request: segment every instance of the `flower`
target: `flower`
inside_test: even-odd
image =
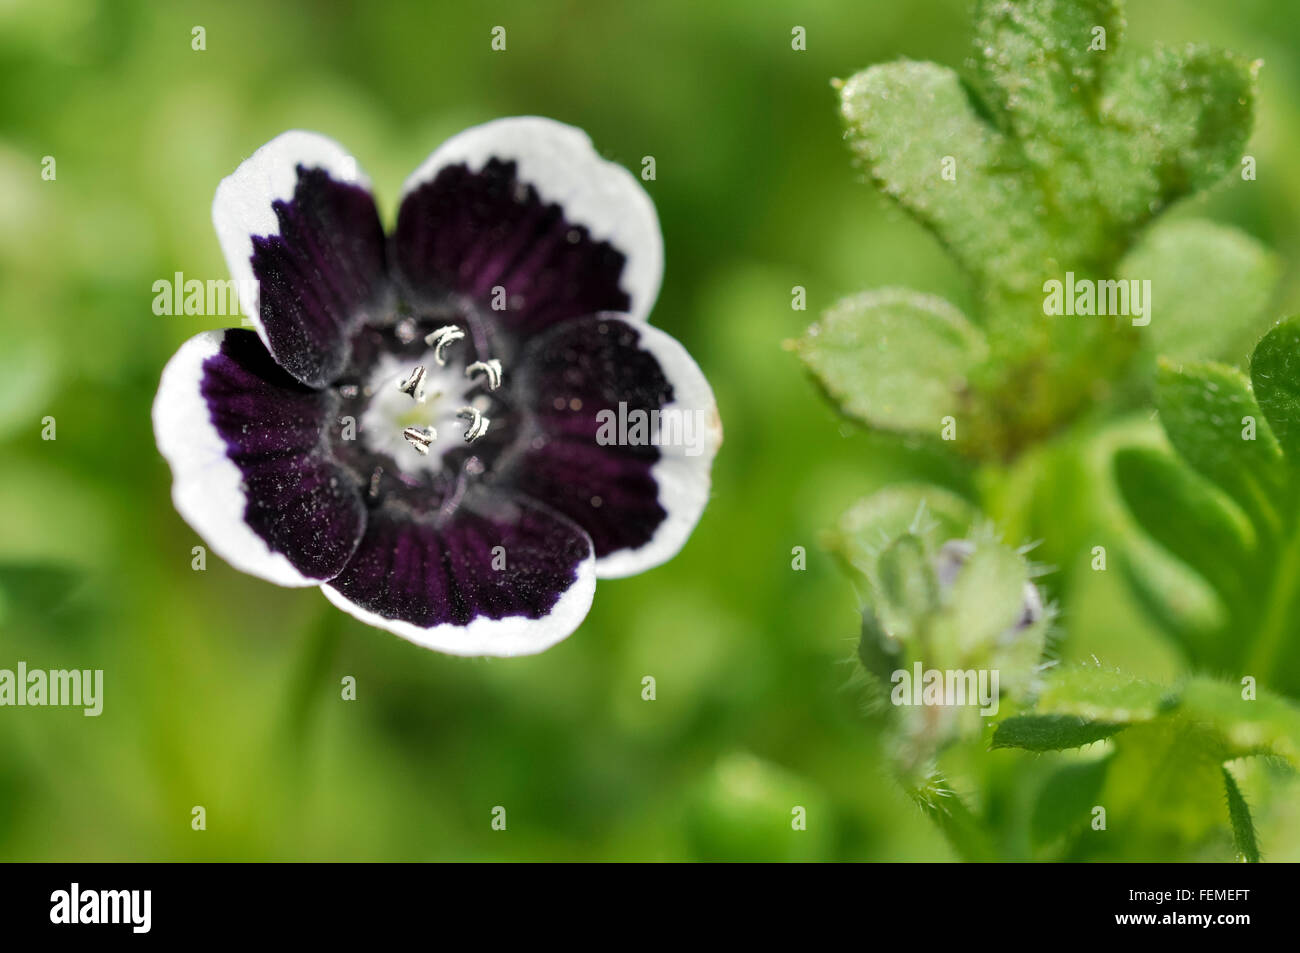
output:
[[[287,131],[259,149],[217,187],[212,218],[237,287],[259,289],[240,303],[255,329],[208,330],[185,342],[164,369],[152,413],[157,444],[172,469],[174,505],[215,552],[243,571],[285,586],[320,585],[328,600],[357,618],[427,647],[453,654],[507,656],[540,652],[574,632],[589,611],[597,578],[629,576],[667,561],[682,548],[705,508],[721,427],[712,393],[698,366],[677,341],[646,322],[662,277],[662,241],[653,204],[630,172],[599,157],[582,131],[540,117],[501,119],[462,132],[438,148],[404,184],[395,229],[386,236],[367,181],[341,146],[313,132]]]

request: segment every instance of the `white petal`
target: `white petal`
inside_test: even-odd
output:
[[[558,204],[571,224],[585,226],[594,239],[608,241],[627,258],[621,284],[631,297],[630,316],[646,320],[657,297],[662,278],[664,257],[662,237],[654,204],[635,176],[622,166],[600,158],[586,132],[544,117],[514,117],[495,120],[466,130],[441,145],[405,182],[402,197],[435,177],[446,166],[463,163],[477,173],[490,158],[516,162],[519,179],[533,186],[544,201]]]
[[[213,551],[237,569],[280,585],[293,587],[317,585],[321,582],[304,576],[295,569],[284,555],[273,551],[244,521],[246,502],[239,467],[227,456],[227,447],[211,421],[209,410],[200,390],[203,363],[218,352],[226,331],[214,330],[201,333],[185,342],[164,368],[152,411],[156,443],[173,472],[172,498],[179,513]]]
[[[562,593],[548,615],[536,619],[520,616],[492,619],[484,617],[475,619],[465,626],[446,624],[423,628],[405,621],[386,618],[356,605],[329,584],[322,585],[322,591],[332,604],[367,624],[393,633],[417,645],[451,655],[474,657],[514,657],[540,653],[566,638],[578,628],[589,612],[593,600],[596,581],[594,558],[589,557],[577,565],[577,577],[569,589]]]
[[[722,425],[713,393],[701,369],[682,345],[671,336],[654,327],[640,325],[638,345],[656,358],[674,392],[674,401],[661,408],[661,415],[675,413],[689,415],[696,429],[693,440],[677,445],[659,447],[661,457],[651,471],[658,488],[658,502],[667,514],[650,541],[635,549],[618,550],[596,560],[597,578],[618,578],[633,575],[668,561],[680,551],[698,523],[707,504],[710,492],[712,464],[723,438]]]
[[[279,221],[272,206],[274,202],[292,200],[298,180],[297,167],[321,168],[338,181],[369,188],[369,179],[359,169],[354,158],[334,140],[313,132],[292,130],[281,134],[259,148],[218,184],[212,208],[213,221],[230,274],[237,284],[241,307],[269,350],[275,353],[261,321],[256,295],[247,292],[257,286],[251,263],[253,236],[279,235]]]

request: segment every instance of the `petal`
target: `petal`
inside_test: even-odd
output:
[[[639,319],[647,317],[658,293],[663,267],[662,237],[653,204],[635,177],[620,165],[601,159],[583,131],[545,118],[519,117],[493,121],[462,132],[437,149],[405,183],[394,240],[393,256],[397,270],[415,291],[433,297],[461,293],[481,302],[491,300],[495,286],[505,288],[507,308],[496,317],[508,327],[531,333],[557,321],[607,310],[625,311]]]
[[[173,499],[178,511],[217,553],[238,569],[286,586],[315,585],[338,574],[354,551],[365,527],[366,513],[355,480],[323,452],[325,429],[334,416],[335,395],[306,388],[279,368],[253,331],[233,329],[205,332],[185,342],[165,367],[152,412],[157,445],[173,470]]]
[[[341,574],[323,589],[330,601],[362,621],[387,630],[421,646],[460,656],[515,656],[540,652],[570,635],[588,614],[596,583],[590,539],[569,520],[525,498],[470,494],[453,513],[419,515],[401,506],[385,505],[371,512],[368,528],[355,556]]]
[[[335,142],[312,132],[290,131],[262,146],[218,186],[213,207],[214,222],[230,271],[239,288],[241,304],[276,361],[303,383],[319,387],[331,382],[348,362],[350,333],[369,311],[376,311],[385,288],[385,239],[368,181],[356,171],[354,160]]]
[[[709,498],[711,464],[723,437],[714,396],[699,367],[679,343],[659,329],[606,315],[569,321],[532,342],[521,358],[518,389],[522,402],[532,408],[538,433],[502,477],[513,486],[565,514],[592,535],[599,578],[629,576],[667,561],[679,551],[697,523]]]

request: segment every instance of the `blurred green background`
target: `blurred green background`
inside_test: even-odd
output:
[[[971,35],[966,0],[600,3],[144,2],[140,0],[0,0],[0,667],[104,668],[104,715],[86,719],[78,709],[0,708],[0,860],[219,859],[948,859],[948,846],[891,783],[848,677],[858,626],[854,592],[819,546],[819,534],[855,499],[892,480],[918,476],[963,487],[941,459],[906,451],[838,420],[781,345],[840,295],[900,284],[969,304],[963,278],[932,238],[859,181],[843,143],[830,79],[900,55],[963,67]],[[668,256],[664,287],[652,319],[687,345],[714,385],[726,431],[709,510],[684,552],[667,566],[628,580],[601,582],[590,618],[570,639],[538,658],[478,662],[435,655],[336,613],[315,590],[286,590],[235,572],[213,555],[204,573],[190,569],[195,536],[170,505],[170,473],[154,447],[149,412],[161,368],[182,340],[223,320],[152,314],[155,279],[227,277],[209,217],[215,184],[258,146],[286,128],[316,129],[345,143],[373,179],[388,223],[402,179],[441,141],[470,124],[514,114],[543,114],[585,128],[605,155],[634,169],[653,154],[659,178],[647,185],[660,214]],[[1210,41],[1265,60],[1254,139],[1259,181],[1231,183],[1180,211],[1236,224],[1278,250],[1287,266],[1275,313],[1300,311],[1300,106],[1300,18],[1288,1],[1145,0],[1129,10],[1129,43]],[[1178,673],[1172,653],[1141,625],[1115,574],[1097,574],[1078,614],[1063,619],[1065,658],[1099,657],[1156,679]],[[807,287],[808,312],[791,310],[792,286]],[[507,52],[490,51],[494,25],[507,28]],[[357,701],[339,699],[344,675],[357,678]],[[807,51],[791,50],[793,26],[807,28]],[[41,440],[43,416],[57,418],[57,441]],[[793,806],[807,808],[807,831],[791,830]],[[206,807],[207,830],[191,830],[192,806]],[[807,547],[807,570],[792,570],[792,547]],[[641,700],[643,676],[657,679],[657,700]],[[206,28],[206,51],[191,50],[193,26]],[[506,807],[507,831],[493,831],[491,810]],[[40,178],[45,155],[57,159],[57,180]]]

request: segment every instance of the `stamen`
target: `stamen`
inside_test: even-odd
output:
[[[467,407],[460,408],[457,417],[471,421],[464,433],[464,438],[467,443],[471,443],[482,437],[487,431],[491,420],[483,415],[480,411],[472,407]]]
[[[418,402],[423,403],[426,399],[424,384],[426,376],[426,371],[424,365],[417,365],[406,379],[398,383],[398,390],[409,395]]]
[[[465,337],[465,332],[456,325],[445,325],[426,336],[425,343],[433,347],[435,354],[435,359],[440,366],[445,366],[446,362],[444,351],[447,346]]]
[[[403,430],[403,437],[411,444],[416,451],[423,455],[427,455],[431,444],[437,437],[436,430],[432,427],[419,428],[415,427],[408,427]]]
[[[369,496],[375,499],[378,495],[380,484],[383,474],[383,467],[376,467],[371,476],[369,483]]]
[[[476,372],[482,371],[486,378],[488,389],[493,392],[500,386],[502,375],[502,368],[499,360],[490,358],[487,362],[479,361],[468,366],[465,371],[467,377],[473,378]]]

